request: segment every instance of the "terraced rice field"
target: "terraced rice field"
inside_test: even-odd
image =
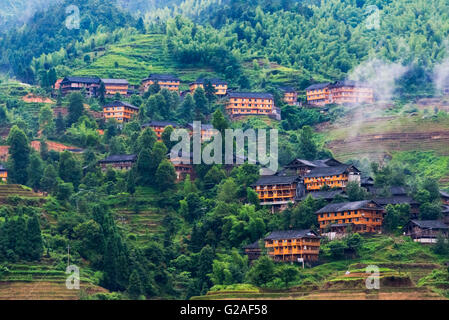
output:
[[[15,196],[17,196],[25,198],[42,198],[44,194],[38,193],[36,193],[29,188],[19,185],[0,184],[0,203],[5,201],[8,197]]]
[[[91,281],[85,277],[89,274],[83,274],[83,269],[81,269],[80,282],[80,290],[71,290],[67,288],[66,283],[67,276],[64,271],[57,269],[52,265],[53,261],[44,259],[40,264],[36,265],[20,264],[14,265],[9,267],[10,271],[9,273],[0,278],[0,300],[79,300],[83,294],[88,295],[108,291],[91,283]]]
[[[116,210],[116,220],[119,226],[125,230],[127,234],[135,234],[137,242],[143,242],[148,241],[151,235],[162,232],[161,224],[164,217],[164,215],[153,210],[146,210],[140,211],[137,214],[129,210]]]
[[[134,40],[128,42],[111,46],[107,48],[105,53],[96,59],[87,67],[73,71],[75,75],[95,75],[100,77],[115,78],[124,78],[134,85],[140,85],[141,81],[151,73],[172,73],[176,74],[185,82],[190,82],[195,80],[204,73],[208,73],[210,77],[217,76],[211,68],[203,67],[188,67],[174,62],[164,48],[163,39],[162,35],[155,34],[134,36]],[[185,90],[187,87],[181,89]]]

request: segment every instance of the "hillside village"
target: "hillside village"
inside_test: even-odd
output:
[[[300,1],[175,1],[158,9],[130,12],[104,0],[74,1],[81,10],[80,30],[63,28],[65,8],[58,6],[32,17],[32,23],[0,33],[0,239],[0,299],[84,299],[88,300],[165,299],[449,299],[449,73],[443,44],[448,28],[442,4],[431,10],[414,1],[410,12],[407,1],[382,2],[383,28],[366,30],[365,19],[369,3],[330,0],[307,4]],[[218,131],[255,129],[278,130],[278,171],[251,162],[244,142],[244,156],[233,155],[233,164],[195,164],[193,151],[185,162],[185,155],[170,153],[176,143],[169,138],[175,129],[185,129],[191,139],[200,130],[200,151],[210,150]],[[66,288],[66,268],[73,266],[81,270],[81,289],[76,291]],[[380,289],[368,290],[365,282],[373,265],[379,270]],[[416,22],[418,14],[436,22],[423,28]],[[391,32],[399,26],[409,26],[403,30]]]
[[[381,191],[374,187],[374,178],[364,175],[353,165],[341,163],[334,158],[310,161],[303,159],[296,159],[274,174],[263,176],[251,186],[256,193],[262,207],[267,208],[274,214],[303,201],[310,196],[316,199],[324,200],[323,205],[316,213],[319,229],[315,230],[295,230],[275,231],[264,238],[264,246],[270,257],[277,261],[316,263],[319,259],[320,237],[326,237],[330,240],[342,239],[347,233],[381,234],[387,205],[409,205],[409,221],[403,232],[417,242],[428,244],[436,243],[438,236],[448,237],[449,221],[449,194],[440,190],[441,212],[445,217],[440,220],[419,220],[419,203],[409,196],[408,190],[401,186],[393,186],[387,191],[388,197],[381,196]],[[97,113],[95,119],[112,120],[119,124],[126,124],[139,116],[140,108],[122,100],[136,94],[142,95],[149,91],[156,93],[163,89],[179,94],[182,100],[189,93],[193,95],[198,88],[216,95],[231,120],[247,116],[264,115],[279,121],[281,120],[280,108],[276,107],[273,94],[257,92],[240,92],[230,89],[227,82],[219,79],[200,79],[189,84],[189,91],[180,91],[180,78],[170,74],[150,74],[148,78],[143,79],[140,87],[130,85],[126,79],[101,79],[97,77],[66,77],[57,80],[53,87],[53,96],[64,96],[74,93],[80,93],[87,98],[108,98],[112,101],[103,105],[103,114]],[[303,106],[298,100],[298,93],[293,87],[279,87],[284,103],[299,108],[306,107],[319,108],[330,104],[351,105],[374,103],[374,90],[364,84],[346,80],[333,83],[314,84],[306,88],[307,105]],[[137,164],[138,154],[113,154],[97,162],[104,173],[110,168],[121,171],[130,171]],[[182,126],[175,121],[152,121],[142,124],[142,129],[149,128],[154,131],[158,141],[162,141],[162,136],[167,128],[186,128],[192,132],[193,125]],[[173,163],[178,183],[186,179],[195,179],[195,170],[193,164],[178,163],[178,159],[171,159],[167,156]],[[347,188],[363,188],[370,200],[350,201],[346,192]],[[251,261],[258,259],[263,252],[257,241],[243,248]],[[204,124],[201,130],[202,142],[207,142],[213,137],[212,130],[214,125]],[[7,168],[0,166],[0,176],[3,182],[7,182]],[[36,96],[32,101],[27,95],[26,102],[37,102]],[[72,152],[82,152],[82,150],[66,148]],[[49,103],[43,99],[39,102]],[[7,160],[5,154],[2,160]]]

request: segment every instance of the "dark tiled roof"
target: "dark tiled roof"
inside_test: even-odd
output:
[[[149,77],[144,80],[154,80],[165,81],[163,80],[170,81],[180,81],[180,79],[174,75],[170,74],[150,74]]]
[[[269,234],[265,239],[266,240],[274,240],[293,239],[297,239],[307,237],[316,238],[320,238],[320,237],[316,235],[316,233],[309,229],[305,230],[295,230],[279,231],[275,231]]]
[[[443,198],[449,198],[449,193],[442,191],[440,191],[440,196]]]
[[[137,155],[112,155],[100,161],[100,163],[113,163],[120,162],[131,161],[133,162],[137,160]]]
[[[449,214],[449,206],[447,205],[443,205],[442,208],[442,213],[445,214]]]
[[[333,83],[332,83],[330,87],[334,88],[343,87],[368,87],[368,85],[364,83],[351,80],[344,80],[342,81],[337,81]]]
[[[213,125],[211,124],[201,124],[201,129],[204,130],[210,130],[214,129]],[[187,128],[191,130],[193,130],[193,124],[187,124]]]
[[[206,84],[208,80],[212,85],[225,85],[229,84],[225,81],[220,79],[215,78],[209,79],[205,79],[202,78],[198,79],[194,82],[190,84]]]
[[[96,77],[83,77],[71,76],[67,76],[69,77],[65,77],[61,83],[70,82],[80,83],[99,84],[101,80],[100,78]]]
[[[418,203],[410,197],[408,196],[392,196],[394,197],[382,198],[375,198],[374,201],[380,205],[383,206],[385,206],[389,204],[393,205],[402,204],[408,204],[413,205]]]
[[[341,195],[345,197],[348,197],[345,195],[343,195],[343,190],[336,190],[332,191],[326,191],[312,192],[307,194],[300,199],[302,200],[306,199],[309,195],[316,199],[322,198],[326,200],[330,200],[334,199],[337,195]]]
[[[139,108],[126,102],[118,101],[114,101],[114,102],[104,105],[103,109],[104,108],[113,107],[122,107],[122,106],[130,108],[137,110],[139,110]]]
[[[244,247],[244,249],[260,249],[259,241],[255,241],[255,242]]]
[[[299,181],[299,177],[295,176],[262,176],[253,186],[274,185],[290,185],[294,183]]]
[[[339,165],[341,166],[325,167],[318,167],[311,170],[312,171],[308,173],[304,176],[308,178],[319,177],[323,177],[330,176],[339,175],[345,172],[352,167],[353,167],[356,172],[358,172],[358,169],[357,169],[351,165]]]
[[[305,90],[316,90],[325,88],[329,86],[331,84],[329,83],[320,83],[318,84],[314,84],[306,88]]]
[[[364,185],[374,185],[374,179],[371,177],[362,177],[361,180],[361,184]]]
[[[295,88],[286,86],[287,87],[280,87],[279,89],[285,93],[290,93],[295,92],[296,94],[296,90]]]
[[[128,80],[124,79],[101,79],[102,82],[106,84],[118,84],[127,85],[129,84]]]
[[[363,200],[365,201],[350,202],[340,203],[330,204],[321,209],[316,212],[317,214],[326,213],[332,212],[332,213],[336,212],[351,211],[367,208],[369,203],[374,202],[377,204],[375,201],[367,200]],[[377,209],[380,210],[379,206]],[[368,209],[372,209],[374,208],[370,208]]]
[[[270,99],[274,99],[273,95],[269,93],[265,93],[249,92],[229,92],[229,94],[228,94],[230,98],[251,98]]]
[[[442,221],[436,220],[411,220],[411,223],[414,224],[420,228],[425,229],[448,229],[448,225],[447,227]]]
[[[149,127],[166,127],[171,126],[174,128],[180,127],[179,126],[177,123],[168,121],[152,121],[143,125],[144,128]]]

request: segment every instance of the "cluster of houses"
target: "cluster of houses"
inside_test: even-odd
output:
[[[264,239],[264,246],[268,255],[277,261],[300,262],[307,262],[312,263],[318,260],[321,236],[331,240],[344,238],[349,232],[366,233],[381,233],[386,205],[409,204],[411,208],[410,221],[406,227],[405,233],[418,243],[436,243],[438,235],[448,236],[449,226],[449,193],[440,192],[442,203],[442,210],[445,217],[443,221],[418,221],[419,208],[418,203],[411,198],[403,187],[391,187],[390,197],[378,197],[379,191],[375,186],[372,177],[362,177],[361,173],[355,166],[343,164],[334,159],[311,161],[300,159],[296,159],[273,176],[262,176],[252,187],[259,196],[260,204],[268,207],[275,213],[284,210],[291,204],[303,201],[309,196],[327,201],[327,205],[315,212],[319,226],[319,231],[307,230],[293,230],[273,232]],[[373,199],[353,202],[344,201],[346,197],[345,190],[349,182],[356,182],[359,186],[363,187],[371,194]],[[258,241],[243,248],[251,261],[261,256],[262,249]],[[341,201],[335,200],[338,196]]]
[[[225,106],[227,112],[231,118],[238,118],[251,115],[265,115],[281,121],[281,111],[275,104],[275,100],[273,94],[262,92],[241,92],[231,89],[226,81],[219,79],[206,79],[202,78],[190,83],[188,91],[180,91],[181,79],[174,75],[168,74],[152,74],[142,80],[140,86],[133,86],[125,79],[102,79],[98,77],[86,77],[70,76],[58,80],[54,87],[65,95],[72,92],[84,92],[87,97],[96,97],[100,94],[99,89],[103,83],[105,90],[105,96],[112,97],[118,93],[124,97],[148,91],[152,85],[158,84],[161,89],[166,89],[178,93],[183,97],[188,93],[194,93],[198,87],[204,88],[208,83],[215,89],[215,93]],[[346,80],[333,83],[314,84],[306,89],[307,103],[312,106],[323,106],[327,104],[341,104],[372,103],[374,99],[373,89],[364,84]],[[113,118],[121,123],[129,121],[134,114],[138,113],[138,107],[127,104],[121,101],[115,101],[104,107],[104,115],[106,119]],[[282,92],[284,102],[290,105],[299,106],[297,89],[290,87],[281,87],[278,89]]]

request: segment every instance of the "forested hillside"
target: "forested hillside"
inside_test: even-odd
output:
[[[11,296],[62,299],[318,298],[322,297],[373,298],[364,288],[365,267],[374,263],[381,268],[382,290],[376,298],[449,298],[449,274],[445,263],[449,258],[449,245],[439,234],[433,246],[423,245],[403,234],[412,218],[434,222],[448,217],[449,207],[443,206],[444,192],[449,186],[449,97],[441,92],[440,80],[448,76],[449,2],[441,0],[302,0],[223,0],[147,1],[65,0],[33,14],[23,27],[0,30],[0,171],[8,173],[6,181],[0,180],[0,298]],[[175,127],[186,127],[196,120],[223,132],[227,129],[279,129],[279,180],[290,176],[287,166],[297,159],[316,167],[334,157],[339,167],[356,171],[361,183],[351,182],[344,186],[324,184],[315,191],[334,195],[327,199],[293,186],[293,199],[280,211],[263,204],[255,185],[261,177],[260,165],[192,165],[190,173],[181,172],[167,157],[174,144],[170,137]],[[273,262],[262,240],[273,232],[297,229],[319,233],[323,227],[316,212],[328,205],[384,199],[381,234],[358,233],[348,227],[346,237],[332,241],[323,237],[316,253],[318,260],[306,263],[306,270],[298,264]],[[315,107],[306,103],[305,88],[317,82],[356,79],[373,86],[376,102]],[[229,91],[251,91],[271,98],[282,119],[267,114],[232,118],[227,113],[227,97],[219,97],[211,82],[190,91],[190,83],[201,78],[226,80]],[[98,92],[54,87],[57,80],[69,76],[98,76]],[[81,270],[82,287],[79,294],[63,290],[68,259]],[[180,78],[179,91],[153,83],[145,91],[140,85],[151,73]],[[79,9],[79,27],[67,28],[67,7],[74,5]],[[129,118],[106,118],[106,113],[119,104],[131,109]],[[119,83],[127,79],[125,93],[106,94],[105,80]],[[282,87],[291,86],[300,96],[291,106],[284,99]],[[260,248],[260,259],[251,261],[245,250],[250,246]],[[152,126],[166,122],[162,131],[158,137]],[[38,282],[43,284],[37,293],[27,289]],[[202,141],[203,151],[213,143]],[[4,11],[14,15],[14,10],[8,7]]]

